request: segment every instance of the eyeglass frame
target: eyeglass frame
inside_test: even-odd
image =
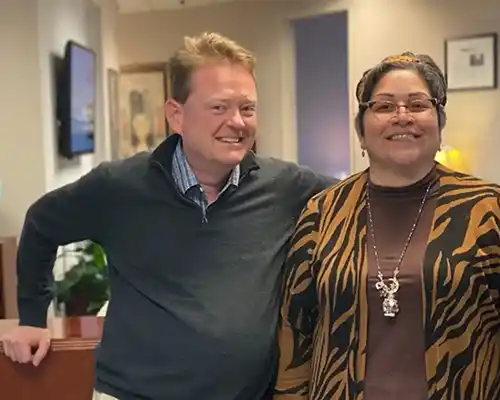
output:
[[[375,104],[384,100],[370,100],[366,102],[359,103],[359,107],[361,111],[365,112],[368,109],[373,112],[373,111],[371,107]],[[388,115],[390,114],[397,113],[400,107],[405,107],[407,111],[408,112],[413,115],[414,114],[419,114],[419,112],[413,112],[409,110],[408,104],[404,103],[406,104],[401,105],[396,103],[392,101],[386,101],[392,103],[396,106],[396,109],[393,111],[385,113],[378,113],[374,112],[376,114],[381,115],[379,114],[384,114]],[[433,107],[437,109],[437,108],[440,103],[437,98],[433,97],[428,97],[426,96],[425,100],[429,100]],[[427,110],[422,110],[423,113]]]

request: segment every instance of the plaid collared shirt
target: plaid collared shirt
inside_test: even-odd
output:
[[[206,220],[206,213],[209,203],[203,190],[190,166],[182,149],[181,141],[179,141],[174,152],[172,162],[172,172],[174,180],[181,192],[201,207],[203,212],[204,220]],[[237,187],[239,184],[240,172],[240,166],[238,164],[232,171],[225,185],[220,192],[219,196],[227,190],[231,186]]]

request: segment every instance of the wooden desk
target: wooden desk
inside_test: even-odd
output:
[[[55,318],[49,321],[49,327],[53,337],[50,351],[46,358],[38,367],[28,364],[18,364],[13,362],[4,355],[2,346],[0,343],[0,398],[8,400],[92,400],[94,377],[94,350],[102,334],[103,318],[90,316],[85,317]],[[18,324],[16,320],[0,320],[0,336]]]

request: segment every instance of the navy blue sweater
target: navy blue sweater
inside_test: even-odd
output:
[[[202,218],[202,210],[178,191],[171,174],[172,154],[178,139],[172,135],[152,154],[140,154],[125,160],[104,163],[74,183],[44,195],[28,211],[20,240],[18,262],[18,289],[20,320],[21,325],[45,326],[48,306],[52,298],[51,287],[54,259],[58,245],[89,239],[101,244],[108,256],[111,296],[101,343],[97,350],[96,371],[96,389],[122,400],[256,400],[262,397],[272,378],[276,362],[275,333],[280,299],[281,271],[290,238],[300,211],[310,197],[333,182],[295,164],[248,154],[242,163],[240,185],[224,193],[208,210],[207,219]]]

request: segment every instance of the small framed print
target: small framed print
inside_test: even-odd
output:
[[[142,151],[153,151],[171,132],[165,117],[164,105],[170,94],[169,68],[167,63],[153,63],[151,64],[144,64],[124,66],[120,68],[119,90],[121,141],[119,148],[118,158],[127,157]]]
[[[497,89],[497,70],[498,66],[497,53],[497,33],[490,33],[479,35],[445,40],[445,72],[449,91],[462,90],[470,90],[493,89]]]

